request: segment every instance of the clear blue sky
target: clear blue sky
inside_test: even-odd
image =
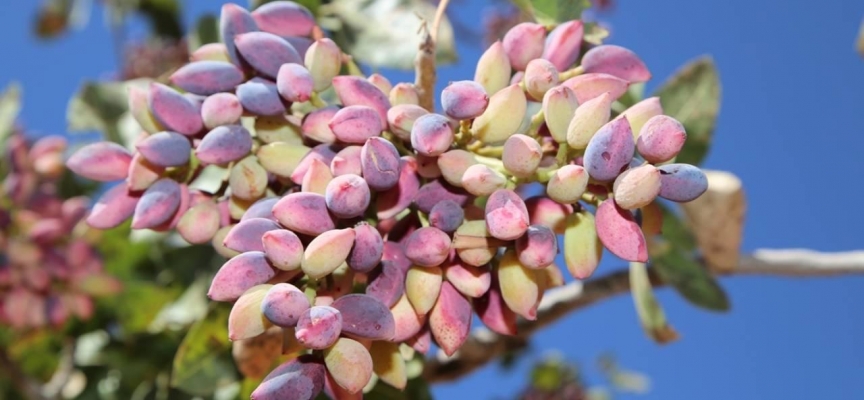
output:
[[[854,52],[853,42],[864,13],[864,2],[854,0],[812,1],[727,0],[723,1],[663,0],[645,1],[621,0],[617,11],[605,17],[615,29],[611,42],[629,47],[642,56],[655,75],[649,91],[687,60],[702,54],[714,55],[723,82],[723,99],[716,140],[706,167],[734,171],[746,184],[749,203],[744,249],[806,247],[829,252],[864,248],[862,174],[864,170],[864,60]],[[864,302],[864,278],[827,278],[804,280],[749,277],[723,280],[734,305],[731,314],[717,315],[695,309],[667,289],[658,294],[682,340],[661,348],[647,340],[638,326],[630,297],[621,297],[572,316],[537,335],[532,343],[538,351],[508,375],[492,365],[457,383],[437,386],[434,393],[441,399],[508,397],[523,385],[530,358],[550,349],[560,349],[571,359],[589,365],[589,381],[599,380],[592,362],[601,351],[614,351],[623,365],[649,374],[654,384],[648,396],[619,398],[670,399],[860,399],[864,389],[864,324],[860,307]],[[56,43],[41,43],[29,36],[36,0],[7,3],[0,18],[4,40],[4,59],[0,66],[0,85],[16,79],[24,84],[26,104],[22,119],[29,128],[45,132],[64,132],[66,102],[81,81],[109,76],[116,67],[109,36],[97,13],[91,26]],[[458,43],[462,64],[441,70],[441,82],[470,78],[481,48],[474,38]],[[479,31],[478,14],[486,1],[455,0],[459,20],[470,30]],[[218,11],[220,1],[188,1],[187,18],[204,10]],[[601,266],[601,273],[621,264],[609,262]]]

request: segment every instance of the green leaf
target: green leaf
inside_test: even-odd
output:
[[[145,332],[153,320],[165,305],[177,298],[179,291],[173,288],[141,280],[129,280],[124,282],[123,290],[119,296],[110,300],[116,307],[118,318],[125,332],[132,333]]]
[[[188,37],[188,45],[190,53],[193,52],[202,46],[209,43],[215,43],[220,41],[219,30],[218,24],[219,24],[218,18],[212,14],[207,14],[200,17],[196,23],[195,27]]]
[[[429,26],[435,17],[436,7],[429,2],[422,0],[410,0],[386,2],[350,0],[336,0],[326,6],[327,18],[321,20],[322,27],[333,32],[333,38],[345,52],[352,55],[357,61],[375,68],[392,68],[404,70],[414,70],[414,61],[422,38],[420,29],[424,19]],[[436,52],[436,62],[441,65],[450,64],[456,61],[455,38],[452,25],[446,15],[442,20],[439,28]]]
[[[713,275],[701,264],[696,259],[696,243],[692,234],[679,218],[667,208],[661,206],[663,213],[662,238],[652,238],[649,244],[649,249],[652,266],[662,280],[673,287],[686,299],[695,305],[713,311],[726,311],[730,309],[730,305],[728,297]]]
[[[296,3],[301,5],[305,7],[311,11],[313,15],[318,15],[318,10],[321,5],[322,1],[320,0],[292,0]],[[250,10],[254,10],[262,5],[277,0],[250,0]]]
[[[712,58],[704,56],[688,63],[663,84],[654,95],[659,96],[665,114],[675,118],[683,124],[688,136],[682,150],[677,157],[677,162],[698,165],[702,162],[709,151],[720,107],[721,88],[718,74]]]
[[[181,19],[180,7],[177,0],[140,0],[138,6],[138,10],[143,16],[149,20],[153,34],[160,37],[180,40],[184,35]]]
[[[21,86],[16,82],[11,82],[6,88],[0,98],[0,146],[4,143],[6,138],[12,133],[15,127],[15,123],[21,109]]]
[[[407,380],[407,385],[404,391],[395,388],[379,380],[370,392],[364,394],[363,399],[366,400],[432,400],[433,398],[429,384],[421,377]]]
[[[538,22],[545,25],[552,25],[577,19],[581,19],[582,12],[591,6],[590,0],[530,0],[533,11],[533,15]]]
[[[233,383],[236,379],[236,373],[233,364],[225,361],[225,355],[230,355],[231,346],[228,337],[227,329],[230,306],[225,304],[212,303],[207,316],[193,325],[181,343],[173,361],[173,370],[170,386],[194,395],[205,396],[212,394],[217,387]]]
[[[67,128],[71,133],[99,131],[103,132],[107,139],[118,143],[122,143],[121,131],[119,125],[121,119],[128,109],[127,89],[125,82],[86,82],[70,101],[67,108]]]
[[[653,287],[649,278],[646,265],[642,263],[635,262],[631,262],[629,275],[632,295],[637,313],[641,324],[646,333],[651,339],[660,344],[664,344],[676,340],[678,335],[675,331],[668,323],[664,312],[662,308],[653,293]]]
[[[609,30],[595,22],[585,22],[583,26],[584,26],[584,30],[583,39],[584,41],[594,45],[599,45],[603,44],[603,40],[607,38],[610,34]]]

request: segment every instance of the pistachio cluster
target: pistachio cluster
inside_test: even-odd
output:
[[[634,53],[619,46],[599,45],[583,53],[583,23],[566,22],[549,31],[535,22],[516,25],[478,60],[474,79],[450,83],[440,94],[440,113],[421,108],[417,89],[410,83],[391,84],[384,76],[341,75],[348,61],[334,42],[320,35],[310,11],[292,2],[275,1],[249,12],[233,3],[223,6],[220,24],[222,42],[205,45],[191,55],[191,62],[172,74],[169,82],[130,90],[130,109],[144,131],[133,153],[114,143],[96,143],[77,152],[67,164],[80,175],[102,181],[122,180],[101,198],[87,219],[92,226],[109,229],[132,217],[133,229],[177,230],[190,243],[212,242],[218,252],[229,258],[214,278],[209,293],[211,300],[235,303],[229,319],[230,340],[252,339],[275,325],[284,329],[283,352],[295,357],[271,372],[252,395],[254,399],[311,399],[324,389],[333,398],[354,398],[374,377],[400,389],[407,383],[405,360],[415,351],[426,353],[433,343],[452,356],[468,337],[474,312],[495,333],[516,334],[516,317],[534,319],[545,289],[564,283],[561,271],[555,264],[559,235],[563,235],[566,268],[578,279],[588,278],[597,266],[604,247],[625,260],[647,262],[646,236],[659,233],[658,197],[680,202],[693,200],[707,189],[707,179],[697,167],[673,163],[687,136],[681,124],[663,114],[658,98],[649,98],[614,116],[613,104],[632,84],[649,80],[650,72]],[[214,192],[191,188],[206,167],[225,170],[224,184]],[[528,198],[519,195],[532,184],[546,188],[542,194]]]

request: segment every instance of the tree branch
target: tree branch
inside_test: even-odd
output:
[[[423,36],[415,60],[415,88],[417,91],[419,99],[419,105],[430,112],[434,112],[434,93],[436,77],[436,70],[435,61],[438,33],[439,27],[447,6],[450,0],[440,0],[436,12],[432,25],[431,30],[426,26],[426,21],[423,21],[421,28]]]
[[[444,382],[459,378],[479,368],[506,353],[524,345],[535,332],[561,319],[571,313],[604,300],[630,291],[628,270],[623,269],[585,282],[575,281],[547,292],[538,308],[537,319],[533,321],[520,319],[517,326],[518,335],[511,337],[497,334],[485,328],[476,329],[456,354],[449,358],[441,352],[427,360],[423,373],[429,382]],[[864,251],[826,253],[803,249],[786,249],[780,250],[760,249],[748,255],[742,256],[736,268],[717,275],[773,275],[791,277],[814,277],[847,274],[864,274]],[[651,282],[656,287],[665,285],[652,273]]]

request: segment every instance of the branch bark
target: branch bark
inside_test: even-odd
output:
[[[434,112],[434,95],[435,83],[437,76],[435,62],[438,32],[441,21],[450,0],[441,0],[438,5],[431,29],[427,28],[425,20],[421,27],[423,37],[422,38],[415,61],[415,89],[417,90],[419,101],[419,105],[430,112]]]
[[[425,361],[424,375],[429,382],[442,382],[454,380],[472,372],[506,353],[525,345],[535,332],[563,318],[571,313],[599,302],[630,291],[628,269],[623,269],[585,282],[575,281],[547,292],[538,308],[537,319],[533,321],[519,320],[517,327],[518,334],[512,337],[497,334],[485,328],[476,329],[456,354],[449,358],[441,352]],[[735,269],[718,273],[719,276],[744,275],[769,275],[789,277],[813,277],[849,274],[864,274],[864,251],[826,253],[803,249],[761,249],[742,257]],[[652,272],[650,281],[656,287],[665,285]]]

